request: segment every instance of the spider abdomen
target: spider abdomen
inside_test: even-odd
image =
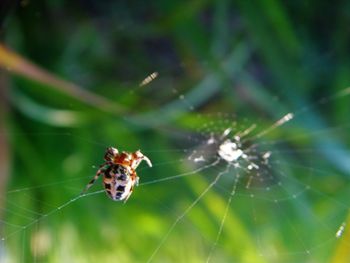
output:
[[[107,166],[109,167],[104,171],[103,175],[103,180],[104,186],[106,193],[112,200],[117,201],[125,200],[125,202],[132,192],[135,181],[131,175],[129,170],[121,164],[115,164]]]

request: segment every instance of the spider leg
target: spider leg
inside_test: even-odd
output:
[[[124,199],[124,203],[126,203],[126,202],[129,198],[131,195],[133,191],[134,186],[133,188],[132,186],[128,194]]]
[[[132,185],[128,194],[124,199],[124,203],[126,203],[127,199],[128,200],[132,193],[135,185],[137,186],[138,184],[138,177],[136,177],[136,179],[134,180],[136,180],[133,185]]]
[[[134,160],[133,167],[132,167],[135,171],[136,169],[143,160],[146,161],[149,167],[152,167],[152,164],[149,158],[145,156],[141,156],[143,157],[139,157],[135,162]]]
[[[108,166],[106,163],[104,166],[103,164],[99,170],[98,170],[96,174],[90,181],[81,193],[80,195],[84,195],[88,190],[95,182],[100,176],[100,175],[104,173]]]
[[[124,199],[124,203],[128,200],[132,193],[135,186],[138,186],[139,182],[139,178],[136,173],[137,172],[133,172],[131,175],[131,178],[133,182],[129,192],[127,196]]]
[[[118,151],[117,149],[112,147],[108,147],[106,150],[106,152],[104,157],[105,161],[113,161],[113,159],[116,158],[114,157],[118,155]]]
[[[147,163],[149,167],[152,167],[152,164],[150,160],[147,156],[143,156],[143,161],[144,159]]]
[[[140,150],[139,150],[132,154],[132,158],[131,165],[132,169],[136,170],[136,169],[143,160],[145,160],[150,168],[151,166],[152,168],[152,164],[149,158],[141,153]]]

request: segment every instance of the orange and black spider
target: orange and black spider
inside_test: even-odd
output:
[[[93,185],[100,175],[103,175],[103,182],[105,190],[107,194],[112,200],[117,201],[122,201],[126,202],[132,193],[135,185],[138,185],[139,178],[137,175],[136,170],[141,161],[145,160],[150,167],[152,167],[151,160],[150,162],[149,158],[142,154],[140,150],[133,153],[124,152],[120,153],[116,148],[111,147],[107,148],[104,158],[105,162],[102,164],[93,179],[89,182],[85,188],[82,193],[83,194]]]

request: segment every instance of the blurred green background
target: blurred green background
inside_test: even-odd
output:
[[[160,246],[152,262],[206,262],[217,237],[221,222],[226,219],[219,240],[210,258],[211,262],[349,262],[350,234],[346,227],[341,239],[336,238],[335,233],[346,220],[348,208],[350,163],[349,152],[349,98],[344,91],[350,84],[350,2],[300,1],[150,1],[104,1],[24,0],[18,2],[5,0],[0,4],[1,40],[0,52],[1,122],[1,236],[5,238],[1,246],[0,262],[147,262],[156,248]],[[297,113],[294,120],[257,141],[274,153],[272,158],[276,180],[284,182],[282,187],[275,187],[271,194],[259,193],[270,184],[259,185],[258,189],[245,189],[245,183],[238,184],[239,194],[233,198],[225,218],[224,213],[229,200],[234,177],[225,177],[206,193],[206,189],[224,167],[218,166],[182,178],[142,185],[153,180],[194,172],[198,167],[186,160],[188,152],[184,152],[203,140],[199,132],[205,125],[209,125],[209,132],[226,128],[222,118],[231,124],[236,121],[246,127],[254,122],[263,131],[288,112]],[[126,204],[113,202],[102,193],[81,198],[60,209],[62,205],[77,197],[103,161],[104,150],[109,146],[128,151],[140,149],[153,161],[154,167],[150,169],[143,165],[138,169],[141,183]],[[153,72],[158,72],[158,77],[147,85],[140,87],[140,82]],[[186,209],[204,192],[204,197],[185,215]],[[102,190],[100,179],[90,191]],[[276,203],[265,200],[281,200]]]

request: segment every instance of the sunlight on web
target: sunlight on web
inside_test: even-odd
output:
[[[222,143],[219,147],[218,153],[221,158],[226,161],[229,162],[237,161],[237,160],[239,157],[246,158],[246,156],[241,149],[238,148],[237,144],[233,142],[230,140],[226,140],[226,141]]]
[[[139,85],[141,87],[147,85],[156,78],[157,78],[158,74],[158,72],[154,72],[152,73],[143,80]]]
[[[346,223],[343,222],[337,231],[335,235],[337,237],[335,238],[339,238],[343,235],[346,225]]]
[[[208,160],[216,160],[205,167],[201,172],[205,172],[208,168],[219,165],[221,161],[226,162],[225,168],[219,171],[211,183],[200,194],[197,199],[188,206],[181,215],[177,217],[159,244],[153,252],[147,262],[152,262],[154,258],[158,253],[162,246],[165,244],[171,233],[177,225],[193,208],[197,203],[201,201],[209,190],[216,186],[221,178],[225,175],[233,173],[234,178],[231,191],[222,217],[217,235],[215,240],[208,255],[206,262],[209,262],[220,240],[233,197],[236,193],[239,182],[241,172],[250,177],[245,188],[249,188],[254,176],[249,174],[253,170],[263,169],[257,173],[257,175],[266,173],[271,151],[260,152],[256,149],[258,145],[252,145],[248,144],[244,147],[242,140],[243,137],[245,142],[250,140],[245,138],[257,127],[254,123],[247,128],[242,130],[237,130],[237,127],[224,127],[228,124],[218,124],[222,126],[223,130],[220,135],[215,135],[215,132],[209,130],[210,134],[208,138],[203,138],[197,149],[194,149],[187,159],[195,163],[204,162]],[[293,115],[289,113],[259,134],[259,136],[266,134],[276,128],[291,120]],[[213,123],[215,130],[219,127]],[[232,132],[234,135],[230,136]]]
[[[164,196],[177,196],[175,204],[161,222],[162,232],[153,235],[149,244],[150,255],[142,261],[152,262],[162,260],[173,247],[174,237],[189,224],[198,239],[203,241],[204,252],[200,261],[213,262],[223,258],[243,258],[242,246],[254,255],[254,259],[263,262],[277,262],[285,259],[291,261],[306,257],[316,260],[322,258],[323,248],[329,249],[336,241],[344,236],[346,225],[344,220],[350,207],[336,187],[337,177],[333,169],[323,165],[329,163],[316,147],[305,143],[307,139],[321,136],[329,138],[335,135],[338,130],[326,129],[287,135],[282,139],[273,134],[277,129],[306,114],[307,110],[314,109],[313,103],[301,110],[284,114],[270,125],[264,127],[255,123],[242,124],[231,115],[219,114],[208,120],[202,122],[203,127],[198,127],[186,140],[182,136],[179,143],[183,148],[156,149],[152,148],[145,151],[154,162],[153,169],[163,176],[155,178],[140,175],[140,183],[132,197],[125,206],[115,207],[122,214],[127,214],[130,206],[139,205],[139,210],[153,204],[150,199],[143,200],[137,195],[144,191],[148,197],[153,191],[147,192],[148,187],[166,190]],[[7,192],[7,207],[2,210],[9,216],[0,222],[4,230],[1,234],[3,256],[8,255],[7,248],[15,236],[25,239],[32,229],[34,233],[31,238],[32,245],[39,254],[47,249],[39,240],[56,240],[50,236],[51,232],[39,231],[50,218],[59,218],[62,213],[69,218],[67,209],[75,203],[81,205],[91,200],[87,197],[101,195],[105,190],[99,190],[81,195],[76,194],[61,204],[41,204],[43,200],[35,200],[46,208],[41,210],[16,202],[14,196],[29,195],[31,190],[52,187],[53,191],[69,186],[73,193],[79,193],[90,176],[76,178],[80,185],[73,180],[61,181],[57,180],[50,183],[11,190]],[[195,232],[197,215],[200,211],[213,222],[207,226],[213,230]],[[167,155],[177,152],[176,158],[164,162],[158,161],[151,154],[159,153]],[[118,221],[111,226],[127,236],[123,229],[131,228],[126,222]],[[180,188],[191,187],[193,192],[190,198],[174,187],[179,180]],[[193,111],[194,107],[184,94],[179,94],[179,100],[189,107],[188,111]],[[163,196],[155,196],[155,205],[170,207]],[[133,232],[137,239],[146,238],[137,226],[133,226],[139,230]],[[329,188],[317,186],[322,180],[330,180]],[[318,231],[315,240],[307,239],[308,234]],[[172,168],[174,164],[181,164],[182,170],[177,172]],[[140,174],[147,171],[147,167],[140,167]],[[287,249],[281,249],[284,241],[288,244]],[[86,142],[94,147],[96,142],[91,140]],[[323,207],[331,208],[332,213],[328,213]],[[317,201],[321,203],[319,207],[313,205]],[[110,201],[106,198],[98,200],[105,202]],[[344,124],[340,127],[344,130],[348,127]],[[283,222],[288,228],[280,227]],[[99,228],[98,224],[89,227]],[[293,144],[295,140],[302,145]],[[202,188],[196,186],[203,182]],[[101,142],[101,148],[106,146]],[[228,249],[228,244],[233,247]]]

